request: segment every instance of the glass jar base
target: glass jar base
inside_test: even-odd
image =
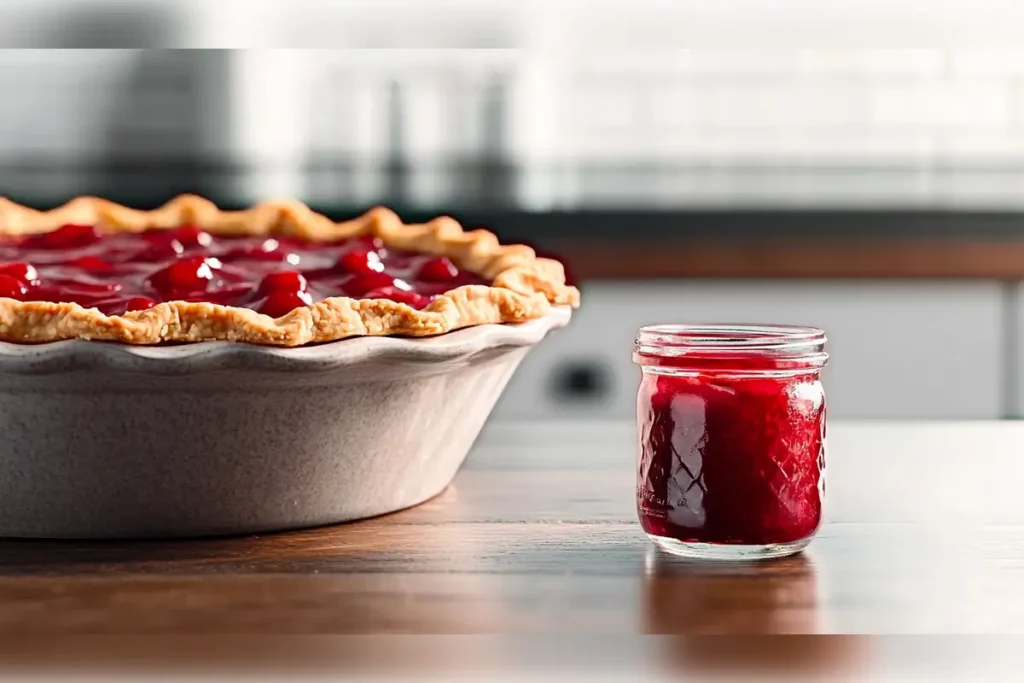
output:
[[[796,554],[804,550],[810,544],[810,538],[788,543],[760,545],[708,544],[710,543],[685,542],[670,538],[646,534],[660,548],[673,555],[694,559],[711,560],[751,561],[784,557]]]

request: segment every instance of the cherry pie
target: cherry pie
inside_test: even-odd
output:
[[[0,198],[0,341],[34,343],[71,339],[107,340],[131,344],[225,340],[280,346],[295,346],[356,336],[431,336],[483,323],[515,323],[542,317],[554,306],[579,306],[579,290],[566,284],[563,266],[523,245],[500,245],[495,235],[483,230],[464,231],[453,219],[442,217],[420,225],[406,225],[391,211],[379,207],[354,220],[337,223],[294,201],[267,202],[244,211],[223,211],[199,196],[182,196],[153,211],[136,210],[98,198],[82,197],[50,211],[39,211]]]

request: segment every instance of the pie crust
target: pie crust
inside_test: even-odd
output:
[[[197,342],[219,340],[288,347],[358,336],[431,336],[485,323],[517,323],[545,316],[553,306],[579,307],[579,290],[566,284],[564,268],[558,261],[538,257],[529,246],[499,244],[497,237],[486,230],[465,231],[453,218],[439,217],[424,224],[406,224],[387,208],[376,208],[353,220],[336,223],[295,200],[268,201],[243,211],[225,211],[199,196],[183,195],[152,211],[134,209],[101,198],[80,197],[52,210],[40,211],[0,198],[0,235],[18,236],[51,231],[65,224],[97,225],[108,231],[140,232],[152,228],[174,228],[187,224],[197,225],[213,235],[285,235],[317,241],[331,241],[373,234],[391,248],[449,257],[456,265],[491,281],[490,285],[465,285],[448,291],[421,310],[388,299],[327,298],[274,319],[250,309],[202,302],[169,301],[148,309],[110,316],[75,303],[23,302],[0,297],[0,342],[38,343],[72,339],[99,340],[144,345],[166,342]]]

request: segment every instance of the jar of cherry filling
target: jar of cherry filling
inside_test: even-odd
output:
[[[826,401],[819,374],[827,361],[825,332],[815,328],[741,325],[661,325],[642,328],[636,337],[633,358],[643,371],[637,400],[638,448],[637,505],[642,528],[655,543],[674,554],[709,559],[748,559],[776,557],[797,553],[807,546],[821,523],[824,492],[826,425]]]

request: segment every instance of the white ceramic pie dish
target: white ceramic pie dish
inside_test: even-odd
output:
[[[75,340],[35,345],[0,344],[0,537],[71,538],[179,537],[264,532],[350,521],[404,509],[435,496],[451,482],[505,386],[527,351],[550,331],[568,324],[570,310],[559,307],[543,318],[521,324],[483,325],[428,338],[365,337],[294,349],[214,342],[158,347],[133,346]]]

